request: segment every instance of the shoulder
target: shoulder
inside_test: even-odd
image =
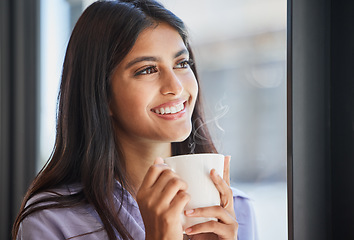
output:
[[[257,240],[258,238],[257,234],[256,221],[255,214],[253,209],[252,202],[251,198],[246,194],[237,188],[231,187],[233,193],[234,205],[234,209],[237,221],[239,225],[238,235],[238,239],[241,240]]]
[[[78,191],[76,186],[64,186],[64,187],[41,193],[34,196],[25,205],[31,209],[39,208],[39,210],[28,215],[21,223],[17,238],[18,239],[24,239],[28,240],[35,239],[67,239],[76,236],[95,231],[102,228],[102,225],[97,217],[95,216],[96,212],[88,205],[83,205],[71,207],[48,207],[56,202],[50,201],[41,202],[40,201],[55,196],[69,195]],[[105,231],[101,231],[94,234],[83,235],[82,238],[78,237],[77,239],[106,239],[102,234]]]
[[[254,221],[254,214],[251,200],[249,196],[240,190],[233,187],[231,187],[233,194],[234,202],[234,206],[236,217],[240,225],[241,224],[246,223]]]
[[[67,185],[60,187],[44,191],[37,194],[31,197],[30,198],[27,202],[26,205],[26,207],[31,207],[31,205],[40,205],[38,206],[47,205],[53,203],[53,201],[48,201],[44,203],[38,203],[41,202],[41,201],[52,197],[65,196],[70,195],[78,192],[81,188],[77,187],[81,185],[75,184],[72,185]]]

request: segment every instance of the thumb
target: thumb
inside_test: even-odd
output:
[[[160,157],[157,157],[154,162],[154,164],[164,164],[164,160]]]

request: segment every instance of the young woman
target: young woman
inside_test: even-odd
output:
[[[221,199],[220,206],[197,209],[183,213],[189,217],[216,217],[218,221],[211,221],[183,229],[180,220],[180,215],[189,200],[186,183],[163,163],[163,158],[174,155],[191,153],[190,145],[195,144],[194,153],[216,152],[204,122],[197,76],[193,57],[183,22],[160,4],[152,0],[99,1],[88,7],[77,22],[69,42],[64,63],[60,91],[56,141],[54,151],[48,163],[37,176],[27,193],[13,229],[13,239],[184,239],[256,239],[253,213],[248,200],[240,191],[229,188],[229,157],[225,158],[224,180],[213,171],[210,176],[220,193]]]

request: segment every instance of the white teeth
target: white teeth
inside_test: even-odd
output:
[[[184,106],[182,102],[181,104],[179,104],[176,106],[177,110],[178,111],[179,111],[183,110]]]
[[[177,112],[176,107],[171,107],[170,110],[171,108],[171,112],[172,114]]]
[[[174,106],[164,108],[156,109],[153,110],[155,113],[164,115],[165,114],[173,114],[179,112],[184,109],[184,104],[182,103],[179,104]]]

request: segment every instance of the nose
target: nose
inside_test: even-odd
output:
[[[184,89],[184,88],[181,81],[177,75],[175,74],[173,70],[167,72],[165,72],[164,75],[161,80],[162,84],[160,92],[162,93],[160,94],[166,95],[170,94],[178,96],[181,95]]]

